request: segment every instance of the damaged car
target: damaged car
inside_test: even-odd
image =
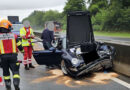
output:
[[[54,65],[60,67],[64,74],[67,75],[75,77],[88,73],[97,71],[105,69],[108,69],[113,67],[113,64],[112,64],[115,52],[115,48],[112,46],[107,45],[103,43],[95,41],[91,21],[91,17],[89,12],[87,10],[86,12],[80,11],[74,11],[76,12],[71,12],[67,14],[67,25],[66,36],[62,37],[59,37],[57,43],[57,47],[53,47],[48,50],[35,51],[34,50],[33,55],[38,64],[43,65],[51,66]]]

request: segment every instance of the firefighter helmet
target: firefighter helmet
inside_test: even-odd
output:
[[[4,19],[0,21],[0,27],[2,28],[9,29],[11,26],[12,28],[12,26],[11,22],[5,19]]]

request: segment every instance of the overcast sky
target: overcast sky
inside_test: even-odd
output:
[[[51,9],[52,10],[59,10],[57,11],[62,12],[66,2],[68,1],[66,0],[1,0],[0,3],[0,20],[4,18],[7,18],[7,16],[19,16],[20,20],[20,21],[24,18],[28,16],[29,14],[35,10],[41,10],[46,11]]]
[[[62,12],[65,5],[65,2],[68,0],[1,0],[0,5],[0,20],[4,18],[8,18],[6,17],[10,15],[12,16],[15,15],[16,17],[16,15],[20,17],[20,21],[21,20],[26,17],[32,12],[35,10],[41,10],[46,11],[51,9],[53,10],[57,10],[61,12],[61,10]]]

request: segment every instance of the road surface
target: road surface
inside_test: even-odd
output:
[[[42,65],[42,66],[37,65],[37,64],[33,58],[33,64],[34,64],[36,68],[35,69],[25,70],[23,65],[22,63],[20,69],[21,81],[20,86],[21,90],[130,90],[130,78],[122,76],[114,72],[98,72],[93,74],[89,76],[84,76],[84,78],[78,79],[72,79],[71,77],[65,76],[62,74],[61,70],[57,69],[47,69],[46,66]],[[5,86],[1,86],[0,84],[0,90],[5,90]],[[23,58],[23,57],[20,53],[18,57],[18,58],[22,60]],[[0,68],[0,75],[2,75],[2,71]],[[13,84],[12,87],[13,88]],[[11,89],[13,90],[15,89]]]

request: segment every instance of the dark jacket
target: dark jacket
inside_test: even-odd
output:
[[[43,39],[43,43],[47,42],[50,43],[54,40],[54,32],[52,31],[48,31],[50,30],[46,29],[42,32],[41,39]]]

